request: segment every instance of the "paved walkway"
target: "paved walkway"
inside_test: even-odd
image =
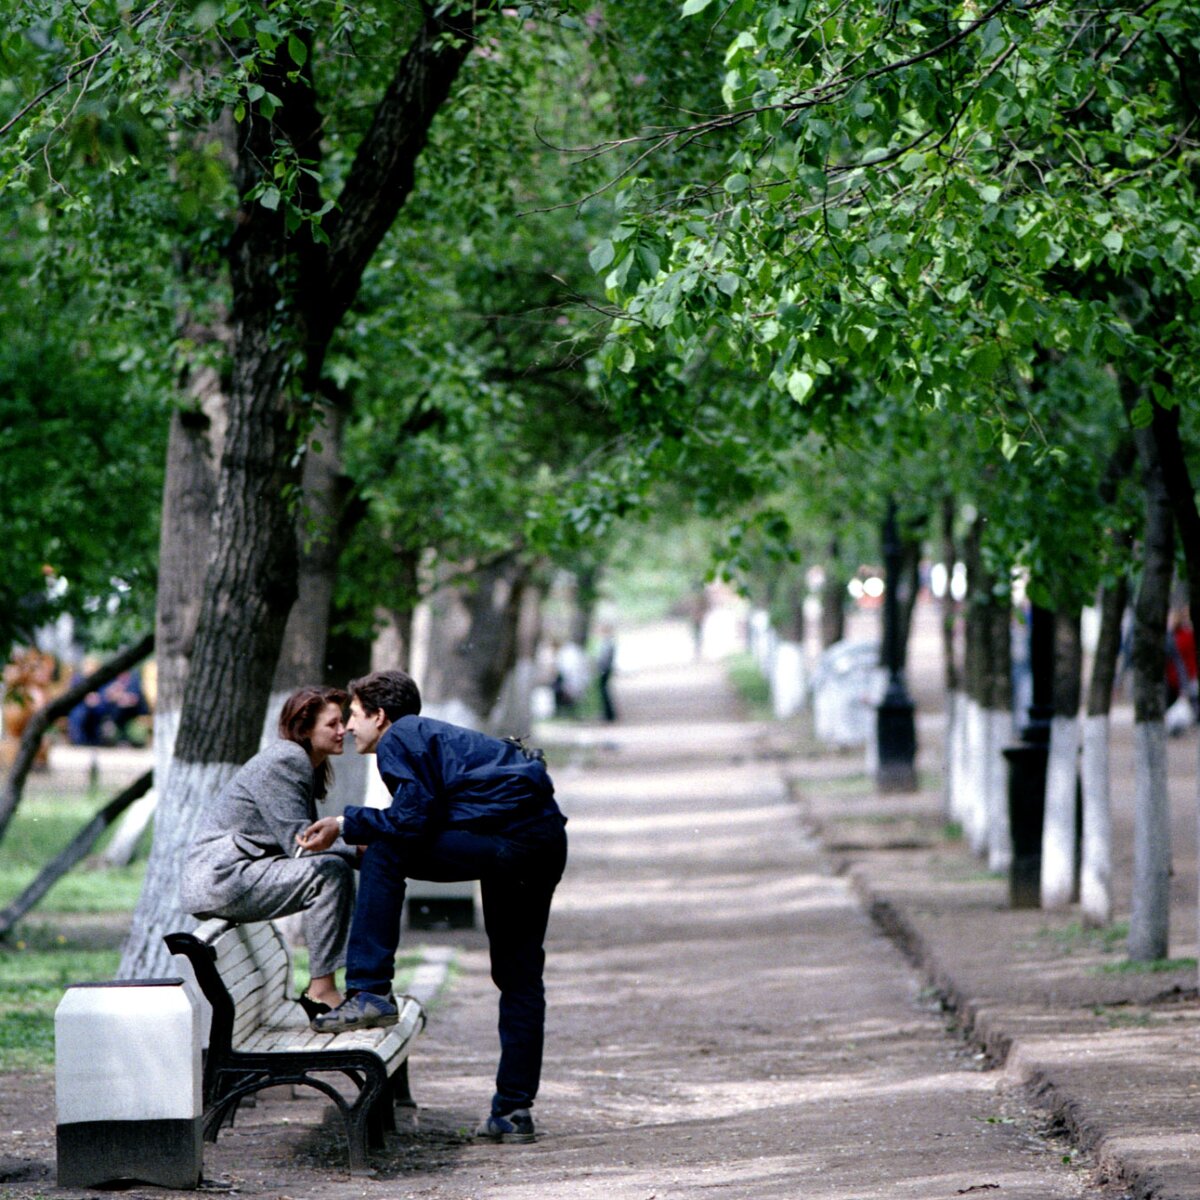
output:
[[[480,936],[443,935],[459,944],[456,981],[414,1054],[411,1078],[421,1108],[410,1137],[397,1139],[379,1165],[390,1194],[447,1200],[598,1197],[638,1200],[709,1196],[820,1200],[935,1199],[984,1192],[1025,1200],[1124,1195],[1025,1098],[1017,1070],[1002,1070],[954,1028],[929,982],[868,914],[874,903],[925,953],[922,936],[980,907],[991,924],[950,938],[956,946],[997,942],[993,926],[1008,920],[986,889],[997,887],[938,835],[934,797],[907,800],[902,811],[874,810],[856,758],[798,758],[793,729],[744,721],[719,665],[701,663],[622,676],[618,696],[623,718],[616,727],[572,727],[551,754],[561,799],[571,818],[572,859],[552,920],[548,974],[550,1019],[545,1080],[537,1111],[542,1138],[535,1147],[482,1147],[465,1136],[484,1108],[495,1057],[495,1004]],[[236,1130],[208,1157],[211,1172],[236,1161]],[[1020,935],[1048,959],[1056,948],[1024,916]],[[922,885],[920,855],[932,855],[947,885]],[[241,1191],[269,1192],[270,1174],[241,1181]],[[948,922],[938,919],[942,894],[960,907]],[[342,1185],[327,1179],[325,1195],[342,1194]],[[852,839],[873,830],[870,850]],[[812,835],[820,827],[833,851]]]

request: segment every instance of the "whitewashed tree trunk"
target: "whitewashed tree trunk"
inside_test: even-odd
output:
[[[1132,656],[1134,675],[1135,826],[1133,887],[1128,952],[1134,961],[1150,961],[1167,956],[1169,943],[1170,830],[1167,785],[1164,677],[1166,658],[1167,617],[1175,553],[1175,525],[1165,485],[1157,443],[1151,429],[1137,429],[1134,436],[1143,470],[1145,495],[1145,517],[1142,544],[1142,572],[1135,604]],[[1125,379],[1122,386],[1133,386]]]
[[[122,867],[131,864],[140,840],[152,821],[157,801],[157,792],[153,788],[129,807],[120,819],[112,836],[99,857],[100,861],[107,867]]]
[[[987,851],[987,803],[988,725],[985,708],[972,696],[967,700],[965,719],[966,760],[963,775],[965,786],[965,803],[963,813],[964,834],[971,852],[982,857]]]
[[[1169,941],[1170,828],[1166,752],[1166,731],[1163,721],[1134,723],[1135,781],[1135,808],[1133,885],[1128,952],[1134,961],[1150,961],[1167,956]]]
[[[1068,907],[1072,903],[1074,890],[1076,828],[1076,801],[1079,749],[1079,723],[1076,717],[1056,716],[1052,717],[1046,779],[1041,861],[1040,900],[1042,908],[1052,910]]]
[[[1083,725],[1081,776],[1083,795],[1083,829],[1080,900],[1084,925],[1103,928],[1111,922],[1113,913],[1111,807],[1109,768],[1109,744],[1110,720],[1107,714],[1085,717]]]
[[[951,693],[952,726],[947,740],[950,751],[950,781],[949,812],[951,818],[965,829],[969,799],[968,720],[969,698],[966,692],[961,689]]]
[[[502,689],[500,698],[489,716],[488,727],[494,735],[524,737],[533,730],[533,693],[537,682],[538,670],[536,655],[542,632],[542,589],[530,583],[522,587],[518,607],[516,635],[516,661]]]
[[[803,710],[808,684],[803,645],[798,642],[780,640],[776,643],[770,664],[771,670],[770,678],[773,714],[778,719],[785,719],[795,715]]]
[[[1012,843],[1008,804],[1008,773],[1003,751],[1013,741],[1013,724],[1011,712],[1007,710],[987,709],[986,713],[987,731],[987,756],[985,764],[986,809],[987,816],[986,847],[988,869],[997,872],[1006,872],[1012,863]]]

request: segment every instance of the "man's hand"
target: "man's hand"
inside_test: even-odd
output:
[[[316,821],[296,836],[297,845],[304,851],[317,852],[325,850],[332,846],[339,836],[338,823],[336,817],[325,817]]]

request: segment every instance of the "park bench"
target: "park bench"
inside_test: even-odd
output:
[[[231,1122],[240,1103],[264,1088],[280,1085],[306,1085],[321,1091],[335,1103],[345,1123],[351,1172],[367,1170],[367,1147],[382,1145],[384,1132],[395,1130],[394,1105],[412,1106],[407,1074],[407,1055],[425,1020],[421,1004],[411,996],[397,997],[399,1020],[392,1026],[331,1034],[313,1033],[301,1006],[291,997],[291,956],[281,931],[271,922],[236,924],[212,918],[190,933],[170,933],[164,939],[171,953],[185,957],[213,1014],[203,1069],[204,1138],[214,1143],[223,1124]],[[347,1096],[328,1077],[340,1077]]]

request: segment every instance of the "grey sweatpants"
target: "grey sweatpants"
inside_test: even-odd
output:
[[[272,919],[301,911],[303,936],[310,954],[310,976],[315,977],[329,975],[345,963],[345,947],[354,904],[354,871],[346,858],[338,854],[320,853],[296,858],[274,857],[257,860],[246,868],[242,878],[250,881],[250,888],[238,898],[216,910],[197,915],[218,917],[238,922]]]

